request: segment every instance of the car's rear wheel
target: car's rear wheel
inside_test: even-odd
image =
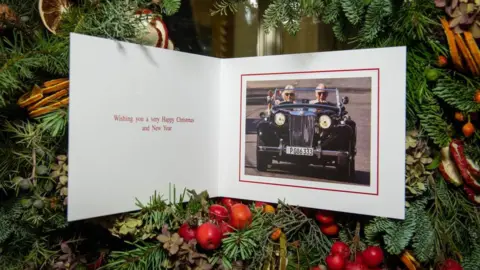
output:
[[[267,171],[268,167],[268,166],[271,162],[271,158],[265,153],[258,150],[259,145],[260,146],[264,146],[264,144],[262,140],[257,136],[257,140],[256,157],[256,167],[258,171]]]

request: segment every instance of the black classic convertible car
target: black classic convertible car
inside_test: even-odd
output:
[[[339,174],[339,180],[353,181],[355,176],[356,136],[356,124],[349,116],[344,105],[349,103],[348,97],[340,98],[338,89],[300,88],[276,88],[272,97],[268,98],[270,104],[267,111],[260,114],[261,119],[257,126],[256,166],[258,171],[266,171],[273,160],[293,163],[299,166],[309,166],[310,164],[336,167]]]

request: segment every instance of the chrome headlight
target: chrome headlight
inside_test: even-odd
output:
[[[274,121],[276,125],[281,126],[285,123],[286,119],[285,115],[282,113],[276,113],[274,117]]]
[[[324,129],[328,129],[331,125],[332,121],[330,117],[327,115],[322,115],[321,117],[320,115],[319,122],[319,126]]]

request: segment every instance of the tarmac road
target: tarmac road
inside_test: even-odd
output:
[[[252,175],[303,180],[342,183],[346,183],[345,181],[338,178],[334,168],[310,165],[308,168],[299,169],[291,163],[279,163],[275,160],[267,172],[260,172],[256,170],[256,124],[260,119],[259,114],[266,109],[266,105],[261,105],[261,100],[265,99],[265,94],[262,95],[251,95],[247,96],[247,103],[246,110],[247,120],[246,124],[245,167],[245,174]],[[356,178],[355,183],[348,183],[359,185],[370,185],[370,128],[371,96],[370,91],[350,89],[348,92],[341,93],[342,96],[346,94],[349,98],[349,104],[345,105],[347,110],[352,118],[357,124],[357,137]]]

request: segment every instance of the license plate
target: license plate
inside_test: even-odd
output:
[[[313,148],[297,147],[286,146],[286,154],[292,155],[309,156],[313,156]]]

